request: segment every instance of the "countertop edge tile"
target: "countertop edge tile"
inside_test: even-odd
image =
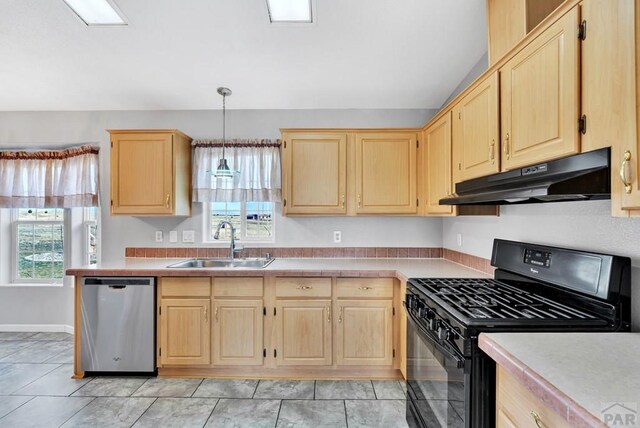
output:
[[[134,258],[95,266],[72,267],[66,270],[66,275],[79,276],[177,276],[186,277],[201,276],[205,277],[224,276],[235,277],[239,276],[284,277],[300,276],[307,277],[389,277],[404,281],[412,277],[453,278],[457,277],[474,278],[488,278],[487,274],[445,259],[417,259],[405,258],[399,259],[377,258],[338,258],[298,259],[276,258],[273,263],[263,269],[208,269],[168,268],[167,266],[185,259]]]

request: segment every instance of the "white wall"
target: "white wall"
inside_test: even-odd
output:
[[[154,230],[164,230],[166,241],[170,230],[195,229],[198,246],[202,228],[202,207],[196,204],[192,218],[155,218],[111,217],[109,213],[109,139],[106,129],[147,128],[177,128],[194,138],[211,138],[221,136],[221,111],[113,111],[91,112],[0,112],[0,149],[12,148],[59,147],[84,143],[99,144],[101,148],[100,159],[102,219],[102,261],[122,260],[126,246],[154,246]],[[352,218],[285,218],[278,214],[276,218],[276,246],[332,246],[331,231],[340,230],[343,234],[342,246],[413,246],[440,247],[442,243],[442,220],[437,218],[364,217]],[[279,128],[292,127],[420,127],[434,114],[435,110],[228,110],[227,115],[228,138],[279,138]],[[70,286],[55,288],[0,287],[0,325],[13,324],[72,324],[72,295]]]

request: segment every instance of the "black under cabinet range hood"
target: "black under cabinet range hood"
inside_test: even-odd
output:
[[[439,201],[440,205],[500,205],[600,199],[610,199],[610,148],[604,148],[514,170],[466,181],[456,184],[455,193]]]

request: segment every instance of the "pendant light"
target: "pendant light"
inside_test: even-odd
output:
[[[218,166],[214,175],[216,178],[229,179],[233,178],[233,173],[230,169],[228,165],[227,159],[225,157],[226,133],[226,97],[231,95],[233,93],[230,89],[223,87],[219,87],[217,90],[218,94],[222,95],[223,99],[223,130],[222,153],[222,157],[219,161]]]

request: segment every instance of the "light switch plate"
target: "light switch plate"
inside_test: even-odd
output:
[[[182,242],[187,243],[194,243],[195,241],[195,231],[193,230],[184,230],[182,233]]]
[[[163,232],[161,231],[156,231],[155,234],[155,242],[159,242],[159,243],[163,242]]]
[[[177,231],[174,230],[169,232],[169,242],[172,243],[177,243],[178,241],[178,235]]]

